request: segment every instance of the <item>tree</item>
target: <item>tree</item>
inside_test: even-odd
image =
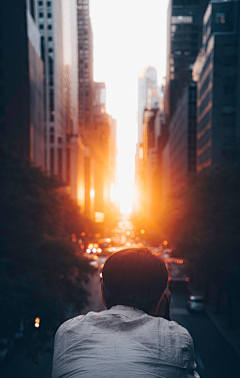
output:
[[[195,271],[198,276],[204,278],[206,288],[209,288],[209,282],[214,281],[219,288],[224,286],[229,287],[227,283],[233,275],[232,271],[234,267],[239,266],[240,256],[240,236],[239,232],[240,222],[240,194],[239,190],[240,182],[240,173],[239,164],[233,165],[224,165],[221,167],[213,167],[190,177],[185,186],[178,190],[171,193],[166,202],[165,207],[161,216],[160,226],[164,231],[166,237],[172,244],[175,255],[187,258],[195,267]],[[236,273],[234,269],[235,277]]]
[[[79,237],[83,230],[87,231],[91,230],[91,221],[80,214],[80,210],[74,201],[65,193],[63,184],[56,178],[49,178],[40,169],[33,167],[27,162],[11,155],[6,149],[0,147],[0,210],[1,214],[0,225],[0,301],[1,305],[0,318],[0,335],[15,340],[14,334],[19,330],[19,324],[23,330],[21,337],[13,344],[20,349],[25,351],[34,358],[44,349],[47,340],[51,338],[59,324],[66,319],[66,314],[69,309],[78,313],[88,302],[88,293],[85,286],[89,279],[89,274],[93,274],[93,269],[89,264],[88,260],[76,254],[76,247],[71,241],[71,233],[75,233]],[[36,317],[40,318],[40,326],[38,330],[34,326],[34,321]]]

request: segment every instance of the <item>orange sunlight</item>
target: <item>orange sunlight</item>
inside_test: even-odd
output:
[[[118,150],[119,152],[117,162],[118,176],[116,192],[116,197],[118,205],[122,214],[131,214],[133,202],[134,194],[133,186],[134,182],[134,174],[135,170],[134,163],[134,152],[133,148],[128,149],[125,142],[126,135],[121,136],[121,134],[119,131],[118,140],[118,145],[119,143]]]

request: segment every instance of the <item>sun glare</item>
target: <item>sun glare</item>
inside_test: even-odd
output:
[[[134,194],[133,186],[134,182],[134,155],[131,149],[127,149],[122,146],[121,145],[121,138],[119,138],[119,146],[118,167],[118,180],[117,184],[116,193],[117,202],[119,205],[120,210],[122,214],[130,214],[132,211],[133,202]]]

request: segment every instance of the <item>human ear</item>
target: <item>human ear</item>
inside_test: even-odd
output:
[[[103,288],[103,284],[101,281],[101,289],[102,299],[103,305],[107,308],[106,302],[104,296]]]
[[[167,288],[166,288],[161,297],[154,312],[153,316],[160,317],[161,317],[165,318],[166,312],[167,305],[168,307],[168,317],[169,317],[169,308],[171,300],[171,293],[169,289]],[[170,320],[170,318],[169,318],[166,319]]]

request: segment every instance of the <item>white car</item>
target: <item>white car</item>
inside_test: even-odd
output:
[[[190,312],[203,312],[205,308],[204,299],[204,297],[200,295],[191,295],[189,298],[187,307]]]

